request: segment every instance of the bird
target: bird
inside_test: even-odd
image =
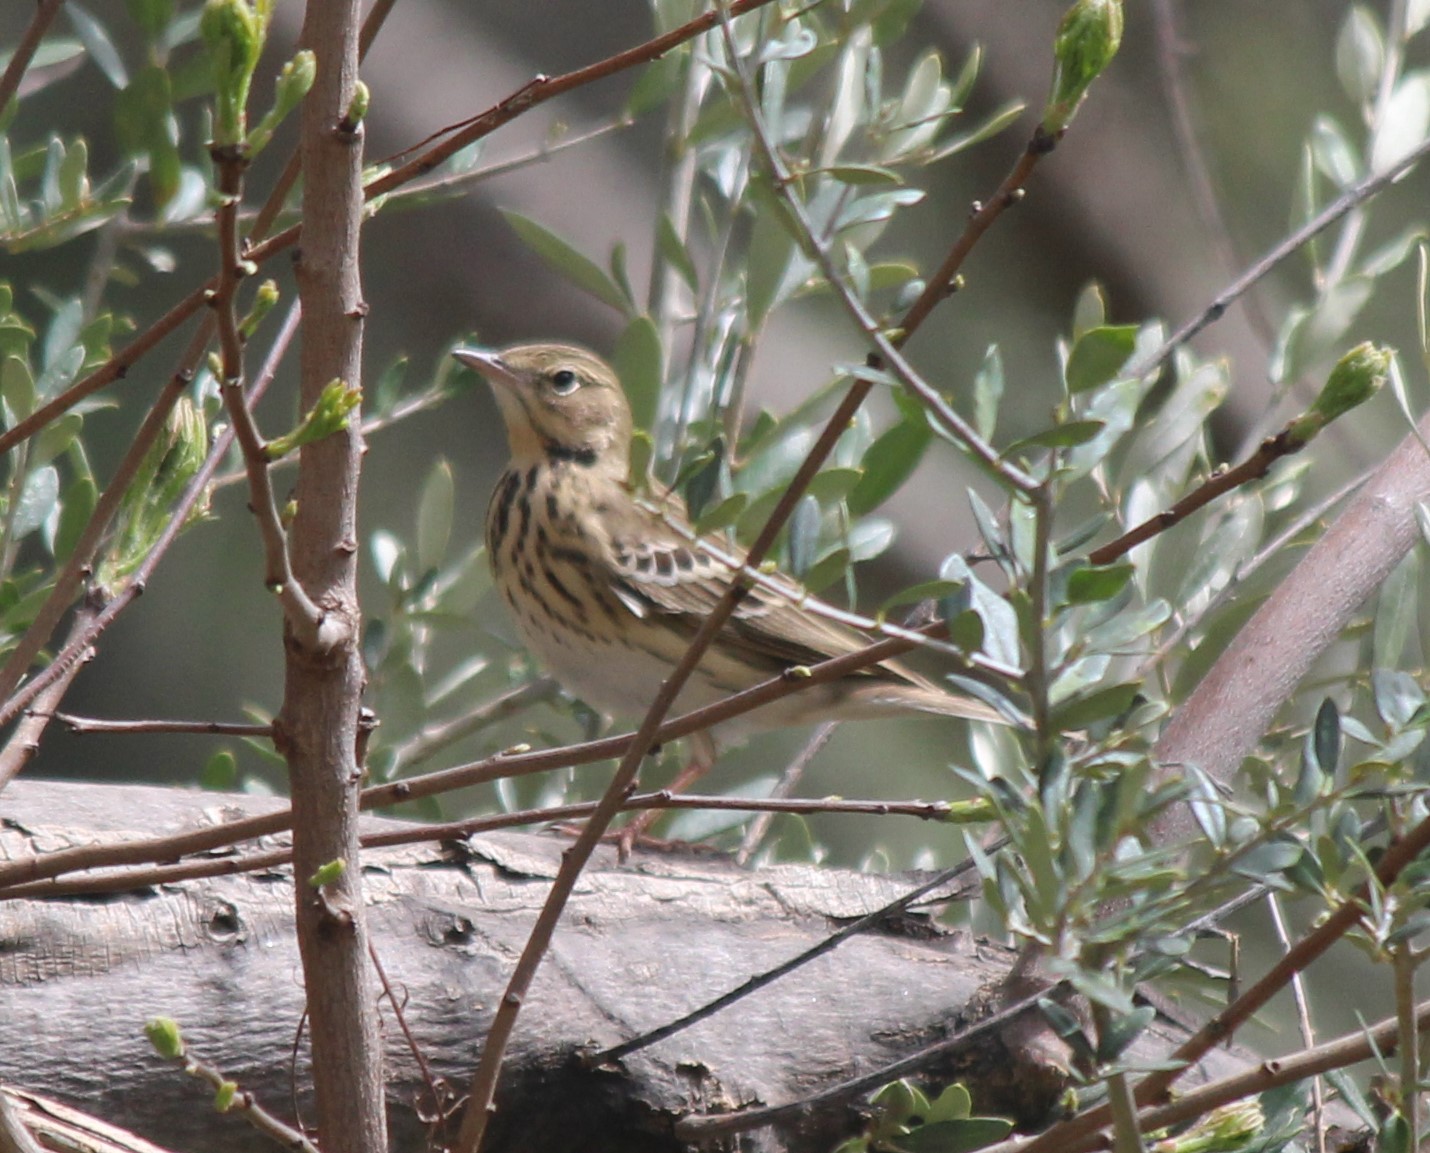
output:
[[[526,648],[568,692],[604,714],[641,717],[702,623],[728,590],[744,552],[722,541],[714,550],[700,548],[680,497],[672,491],[642,499],[629,482],[633,415],[615,370],[596,354],[575,344],[523,343],[497,350],[462,346],[453,357],[486,378],[504,422],[510,458],[493,491],[485,521],[486,549],[493,579]],[[758,582],[743,599],[696,665],[674,705],[675,714],[713,703],[787,671],[861,649],[872,639],[820,612],[825,607],[787,577]],[[679,780],[682,788],[712,763],[719,745],[757,731],[829,721],[921,713],[1006,724],[1008,718],[984,702],[949,691],[892,659],[785,696],[697,737],[692,765]]]

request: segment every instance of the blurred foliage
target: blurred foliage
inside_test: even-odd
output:
[[[1190,764],[1167,776],[1148,759],[1156,734],[1323,521],[1302,495],[1315,447],[1107,565],[1088,563],[1089,547],[1169,507],[1217,471],[1208,425],[1241,373],[1263,370],[1282,388],[1323,380],[1357,334],[1360,312],[1406,262],[1419,262],[1420,354],[1390,367],[1391,394],[1411,414],[1405,377],[1425,378],[1427,249],[1423,224],[1371,246],[1368,204],[1305,250],[1304,292],[1282,307],[1267,364],[1235,366],[1174,348],[1160,319],[1113,323],[1095,283],[1049,340],[1061,360],[1063,389],[1038,427],[1011,437],[1003,353],[991,345],[972,379],[927,378],[933,393],[973,431],[961,434],[891,375],[874,374],[894,413],[882,426],[861,410],[783,529],[775,557],[807,586],[859,605],[858,566],[889,549],[896,527],[880,510],[930,453],[968,453],[975,440],[1036,484],[1024,492],[994,466],[967,493],[982,540],[886,601],[870,624],[927,598],[951,621],[952,640],[928,645],[957,661],[956,683],[1026,720],[1019,728],[972,725],[967,750],[950,748],[946,788],[987,798],[1009,845],[996,853],[967,838],[983,884],[981,910],[1098,1008],[1095,1028],[1069,1015],[1055,1021],[1091,1085],[1136,1067],[1125,1055],[1149,1016],[1133,996],[1141,982],[1192,983],[1196,920],[1254,889],[1326,907],[1369,879],[1366,835],[1423,821],[1429,764],[1419,552],[1409,556],[1228,790]],[[910,261],[885,242],[889,225],[923,199],[926,173],[976,147],[1021,150],[1033,130],[1019,103],[970,117],[981,52],[951,62],[908,42],[912,0],[771,3],[668,53],[632,78],[621,118],[665,117],[665,207],[649,228],[656,259],[643,283],[626,266],[627,236],[596,257],[523,211],[506,211],[506,223],[553,271],[621,317],[614,355],[644,433],[635,484],[678,489],[702,533],[747,543],[783,494],[858,365],[829,364],[827,381],[788,412],[754,411],[745,396],[753,354],[773,315],[813,296],[847,297],[890,330],[923,290],[941,252]],[[46,41],[47,62],[87,55],[113,86],[113,125],[105,145],[39,133],[12,104],[0,140],[0,247],[11,254],[103,240],[87,288],[67,296],[42,283],[0,284],[0,402],[9,429],[105,363],[134,323],[114,311],[109,290],[167,267],[166,233],[209,223],[215,200],[208,133],[248,146],[267,143],[312,76],[302,55],[283,66],[273,104],[246,124],[257,49],[246,46],[240,68],[217,22],[200,42],[197,4],[136,0],[103,20],[73,5],[75,39]],[[382,720],[365,766],[374,782],[497,752],[518,718],[525,740],[558,743],[597,732],[604,721],[545,681],[505,639],[481,550],[459,542],[457,480],[441,459],[413,481],[410,524],[364,540],[380,582],[365,603],[369,701]],[[0,502],[0,649],[13,654],[89,526],[99,546],[81,565],[112,596],[151,548],[220,417],[214,378],[203,365],[107,525],[92,523],[103,487],[86,450],[89,417],[101,405],[143,406],[133,394],[99,392],[70,406],[8,453]],[[1408,66],[1406,48],[1424,38],[1425,5],[1397,5],[1399,28],[1362,5],[1345,11],[1334,72],[1359,121],[1316,116],[1288,191],[1298,225],[1357,182],[1402,160],[1430,133],[1430,72]],[[979,1123],[956,1098],[889,1101],[861,1148],[944,1148]],[[1352,939],[1379,963],[1416,941],[1429,915],[1421,868],[1380,891]],[[398,363],[363,392],[364,429],[375,433],[469,384],[451,364],[422,379]],[[463,803],[514,810],[586,796],[590,786],[560,773],[502,783]],[[1147,844],[1141,834],[1169,806],[1190,802],[1201,834],[1197,846]],[[344,420],[355,396],[337,385],[327,409],[294,417],[274,456]],[[1070,55],[1050,85],[1060,132],[1095,79]],[[258,758],[221,749],[194,778],[209,786],[256,785]],[[445,196],[482,172],[477,148],[461,153],[408,207]],[[781,817],[764,850],[773,855],[818,855],[807,826]],[[655,27],[669,30],[691,14],[690,0],[652,0]],[[272,289],[258,291],[244,336],[264,342]],[[756,131],[783,157],[791,178],[779,182],[761,163]],[[720,816],[716,843],[732,845],[743,829]],[[1081,0],[1078,22],[1118,6]],[[1344,417],[1340,401],[1314,410],[1317,420]]]

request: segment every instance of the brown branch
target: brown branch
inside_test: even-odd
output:
[[[716,811],[808,815],[900,816],[949,823],[967,823],[991,820],[993,816],[980,801],[954,802],[748,798],[673,794],[665,790],[628,797],[621,811]],[[292,864],[292,850],[287,848],[184,861],[125,869],[115,868],[65,880],[40,880],[14,885],[0,892],[0,899],[40,899],[117,893],[192,880],[275,869]],[[590,817],[598,802],[590,801],[486,815],[437,824],[411,826],[396,830],[362,834],[360,842],[363,849],[396,847],[431,842],[449,842],[499,830],[537,825],[560,825]],[[921,888],[909,900],[922,896],[929,889]],[[223,827],[232,831],[241,821]]]
[[[40,43],[63,4],[64,0],[41,0],[36,9],[0,80],[0,118],[4,115],[11,100],[15,95]]]
[[[168,861],[280,832],[293,826],[292,809],[151,840],[117,845],[86,845],[0,863],[0,898],[8,896],[14,886],[78,871],[113,865],[140,864]],[[625,734],[567,747],[533,752],[505,753],[410,780],[397,781],[365,789],[361,795],[362,809],[385,807],[499,779],[588,764],[624,754],[632,744],[634,734]],[[719,702],[690,712],[663,724],[656,735],[662,743],[701,731],[805,688],[827,682],[909,651],[915,642],[901,638],[891,638],[808,668],[808,676],[779,675]],[[945,630],[941,621],[921,630],[934,636]]]
[[[1234,468],[1217,469],[1199,486],[1165,510],[1146,520],[1113,541],[1092,551],[1087,558],[1092,565],[1108,565],[1132,549],[1166,531],[1214,500],[1242,486],[1265,477],[1276,461],[1300,451],[1309,443],[1304,440],[1293,440],[1284,429],[1275,435],[1264,439],[1253,454]]]
[[[92,646],[85,645],[80,657],[60,667],[64,670],[36,696],[37,708],[24,718],[11,734],[0,753],[0,791],[19,774],[38,751],[41,739],[54,709],[58,706],[75,678],[93,652]],[[97,614],[97,608],[87,603],[74,615],[69,634],[71,644],[86,633]]]
[[[301,447],[295,495],[297,506],[287,544],[294,586],[322,610],[319,618],[299,617],[285,604],[283,702],[274,723],[274,745],[287,761],[292,802],[296,924],[310,1028],[317,1129],[326,1149],[348,1153],[386,1153],[388,1144],[380,1014],[373,994],[358,819],[362,771],[357,759],[365,671],[359,646],[357,499],[362,449],[357,411],[346,426]],[[365,306],[360,277],[362,207],[363,127],[348,120],[358,80],[360,0],[308,0],[300,42],[317,58],[316,81],[301,106],[302,246],[295,270],[305,321],[300,357],[300,412],[311,412],[333,380],[360,391]]]
[[[726,1134],[745,1132],[807,1115],[815,1111],[868,1093],[892,1081],[925,1068],[967,1048],[983,1038],[997,1035],[1011,1023],[1037,1010],[1040,1001],[1056,994],[1053,987],[1021,999],[942,1040],[904,1058],[862,1075],[826,1088],[794,1102],[733,1112],[687,1116],[675,1122],[673,1132],[677,1138],[700,1145]]]
[[[482,138],[538,105],[573,90],[658,59],[682,44],[714,28],[721,19],[720,13],[713,9],[668,32],[590,65],[554,77],[540,74],[494,106],[475,117],[438,130],[421,143],[452,133],[447,140],[430,148],[419,157],[385,174],[367,188],[368,198],[385,193],[427,172],[473,142]],[[735,0],[728,7],[729,15],[736,16],[764,6],[771,0]]]
[[[324,616],[292,572],[287,535],[282,522],[269,473],[270,457],[251,409],[244,397],[243,345],[237,309],[237,288],[244,274],[238,223],[243,174],[248,162],[243,145],[214,145],[209,149],[217,174],[219,202],[216,214],[220,266],[212,302],[222,365],[220,392],[242,454],[250,492],[249,507],[258,524],[265,560],[265,585],[279,598],[288,626],[310,644],[322,627]]]
[[[102,734],[178,734],[227,735],[260,738],[271,736],[273,726],[265,724],[172,720],[117,720],[80,716],[50,711],[47,716],[66,725],[70,731],[79,735]],[[41,709],[30,710],[30,716],[46,715]]]

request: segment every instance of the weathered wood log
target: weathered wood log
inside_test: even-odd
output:
[[[637,854],[625,867],[604,853],[584,876],[521,1017],[489,1150],[676,1151],[670,1123],[681,1114],[788,1101],[906,1055],[958,1030],[979,994],[997,986],[1012,959],[1007,950],[913,917],[882,933],[860,936],[716,1016],[607,1068],[589,1069],[577,1057],[661,1025],[819,942],[839,923],[880,908],[920,879],[791,866],[746,871],[712,857]],[[244,1123],[212,1113],[205,1090],[151,1053],[141,1028],[152,1015],[175,1017],[195,1052],[290,1119],[293,1088],[309,1081],[299,1052],[304,988],[293,932],[293,880],[280,870],[190,881],[116,895],[0,901],[0,1081],[49,1093],[171,1148],[227,1152],[261,1145]],[[462,1093],[493,1009],[559,862],[564,841],[548,835],[498,834],[371,852],[363,861],[375,949],[425,1061]],[[138,839],[270,810],[278,801],[163,789],[20,781],[0,795],[0,860],[106,839]],[[933,1081],[964,1080],[983,1112],[1036,1112],[1046,1106],[1047,1069],[1024,1077],[994,1043],[928,1070]],[[413,1103],[430,1110],[432,1101],[389,1005],[384,1005],[394,1149],[420,1148],[427,1134]],[[827,1150],[858,1121],[849,1107],[818,1110],[785,1129],[747,1135],[729,1149]],[[1169,1045],[1176,1029],[1163,1022],[1151,1042]],[[1217,1053],[1206,1073],[1235,1060]]]

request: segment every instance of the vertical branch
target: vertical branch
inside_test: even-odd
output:
[[[296,488],[297,508],[290,535],[293,575],[323,614],[317,633],[302,637],[285,628],[285,695],[275,727],[275,742],[288,761],[293,806],[297,923],[311,1025],[317,1120],[324,1148],[345,1153],[384,1153],[387,1147],[382,1062],[375,984],[369,967],[357,832],[359,770],[356,759],[360,697],[365,679],[358,647],[356,505],[361,449],[360,421],[355,414],[347,427],[302,448]],[[359,385],[364,313],[358,265],[361,212],[362,129],[347,118],[357,85],[359,6],[357,0],[313,0],[306,12],[301,42],[317,56],[317,80],[302,106],[300,147],[303,177],[302,248],[296,270],[304,321],[301,355],[301,408],[310,412],[331,380]]]

